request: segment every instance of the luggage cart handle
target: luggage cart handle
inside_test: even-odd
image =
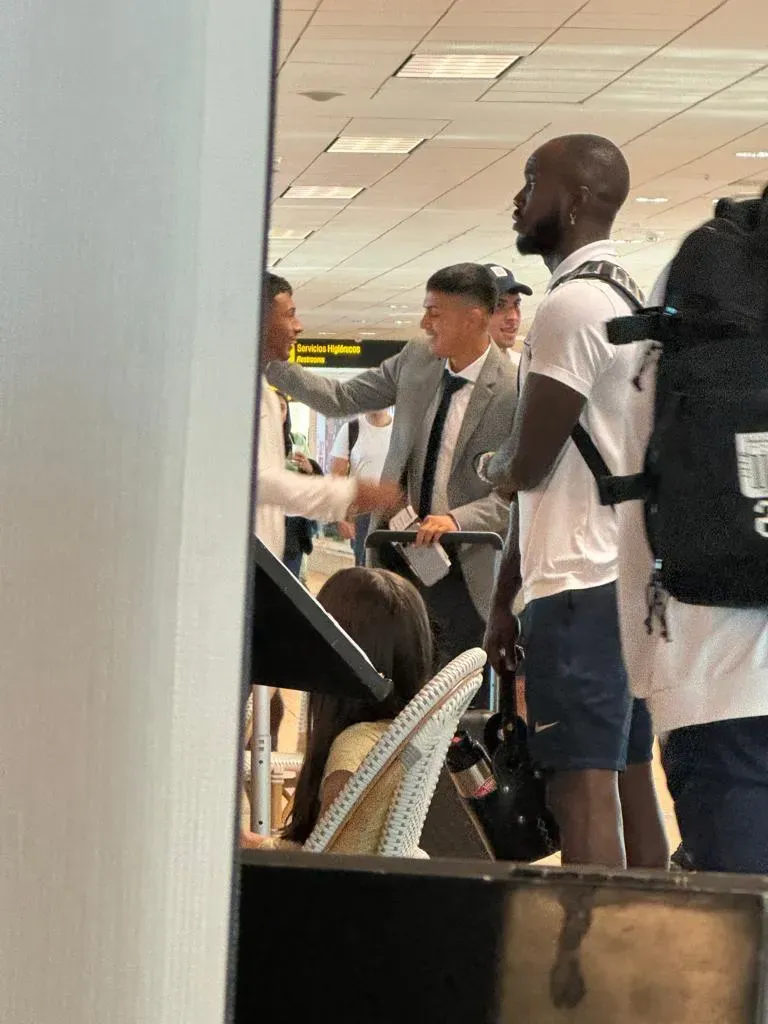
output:
[[[499,534],[492,532],[482,532],[456,531],[443,534],[438,542],[445,547],[465,545],[480,545],[489,546],[497,551],[503,550],[504,541]],[[366,547],[376,548],[395,543],[405,544],[412,543],[417,535],[417,531],[413,530],[405,531],[395,531],[380,529],[369,534],[366,540]]]

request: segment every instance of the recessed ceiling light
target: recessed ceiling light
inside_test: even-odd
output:
[[[283,193],[281,199],[328,200],[351,200],[363,191],[363,187],[323,186],[292,186]]]
[[[371,337],[375,336],[379,332],[373,331],[359,331],[358,333],[360,336]]]
[[[742,151],[735,153],[736,157],[744,159],[768,159],[768,150],[760,150],[758,151]]]
[[[639,203],[650,204],[663,204],[669,201],[667,197],[653,197],[641,196],[637,197],[635,201]]]
[[[305,240],[312,233],[312,229],[288,229],[270,228],[268,236],[270,241],[280,241]]]
[[[335,336],[335,332],[321,331],[317,331],[318,336],[326,337]]]
[[[519,55],[497,54],[437,54],[417,53],[410,56],[396,73],[396,77],[438,79],[496,79],[520,59]]]
[[[424,141],[424,137],[366,137],[340,136],[325,151],[331,153],[366,154],[407,154],[411,152]]]

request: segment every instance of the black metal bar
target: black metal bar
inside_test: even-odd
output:
[[[442,534],[439,543],[445,547],[453,547],[463,545],[480,545],[489,546],[498,551],[503,549],[503,540],[499,534],[492,532],[472,532],[459,531]],[[366,546],[373,548],[395,543],[406,544],[413,543],[417,535],[417,531],[392,531],[383,529],[374,531],[366,538]]]

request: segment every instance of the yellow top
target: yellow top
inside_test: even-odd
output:
[[[396,762],[373,783],[359,800],[355,808],[328,848],[328,853],[373,854],[377,852],[389,809],[402,776],[400,762]],[[391,725],[390,720],[370,723],[366,722],[353,725],[342,732],[333,743],[325,766],[323,780],[327,779],[333,772],[342,771],[353,773],[357,771],[369,753]]]
[[[358,723],[349,727],[337,736],[331,747],[323,774],[323,782],[334,772],[343,771],[352,773],[356,772],[372,749],[384,735],[391,722],[380,721]]]
[[[328,853],[375,854],[378,850],[381,836],[393,798],[402,777],[402,769],[399,761],[395,761],[365,792],[327,850]],[[323,782],[336,771],[348,772],[354,774],[391,724],[390,721],[358,723],[344,730],[333,742],[323,773]],[[297,848],[297,843],[275,837],[262,844],[263,849]]]

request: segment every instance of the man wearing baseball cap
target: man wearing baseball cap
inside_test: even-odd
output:
[[[499,301],[495,312],[490,321],[490,336],[514,364],[519,363],[519,353],[514,352],[513,348],[521,322],[521,295],[533,295],[531,288],[517,281],[510,270],[500,265],[486,264],[487,269],[491,271],[496,282],[499,295]]]

